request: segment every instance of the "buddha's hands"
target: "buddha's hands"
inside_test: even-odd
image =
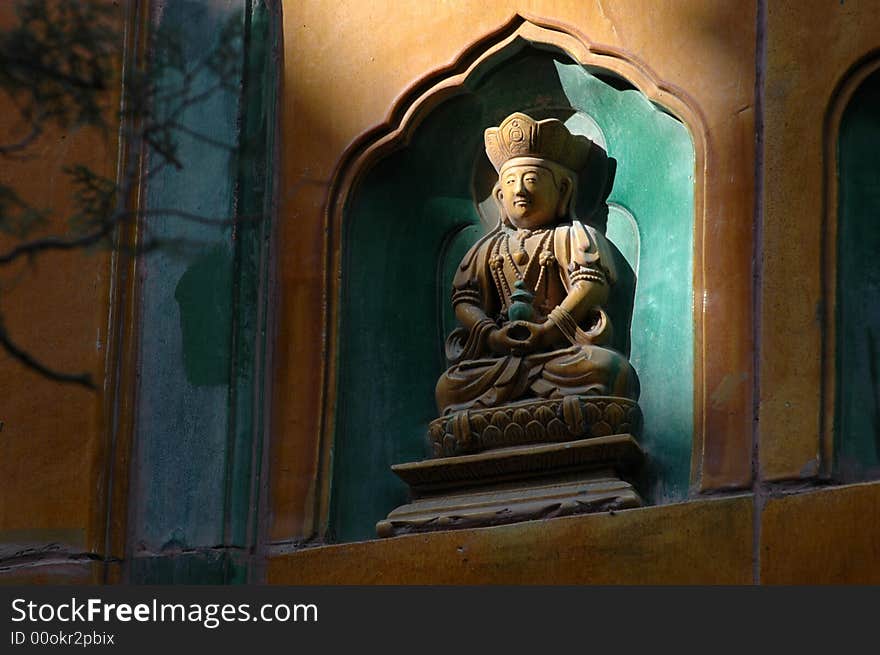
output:
[[[492,351],[498,354],[505,354],[522,355],[534,352],[544,344],[546,338],[544,325],[525,321],[512,321],[489,333],[488,344]]]

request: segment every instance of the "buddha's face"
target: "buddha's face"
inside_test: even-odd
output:
[[[554,224],[560,216],[563,193],[565,189],[561,188],[554,173],[548,168],[537,164],[513,164],[503,168],[499,177],[498,198],[506,215],[512,224],[517,228],[532,229]]]

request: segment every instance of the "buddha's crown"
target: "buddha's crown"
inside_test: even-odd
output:
[[[516,157],[531,157],[547,159],[578,173],[585,167],[590,153],[591,141],[584,136],[571,134],[562,122],[554,118],[536,121],[527,115],[518,112],[510,115],[498,126],[486,129],[484,135],[486,152],[496,171],[500,171],[505,162]]]

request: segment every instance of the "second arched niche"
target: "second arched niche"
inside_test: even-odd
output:
[[[836,248],[836,309],[831,327],[836,341],[834,369],[828,373],[835,377],[836,401],[834,409],[834,476],[841,481],[850,482],[880,477],[880,356],[880,270],[876,256],[880,242],[880,224],[877,219],[880,208],[880,165],[876,154],[880,140],[880,70],[874,62],[875,70],[862,81],[852,94],[841,117],[837,147],[838,202],[837,213],[837,243],[827,243],[826,248]]]

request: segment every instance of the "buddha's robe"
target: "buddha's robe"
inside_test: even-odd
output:
[[[500,356],[491,352],[487,343],[489,332],[505,323],[516,281],[520,278],[534,295],[532,323],[543,323],[577,284],[613,286],[617,280],[612,251],[605,237],[593,228],[575,221],[527,232],[500,226],[476,243],[463,259],[454,276],[452,300],[454,305],[469,303],[480,308],[487,317],[470,328],[459,327],[447,338],[446,351],[451,366],[439,379],[436,389],[437,402],[441,414],[472,408],[494,407],[533,397],[555,398],[570,395],[612,395],[638,399],[639,385],[635,371],[623,354],[603,344],[610,340],[611,324],[602,306],[590,306],[582,325],[560,326],[570,345],[523,355],[509,354]],[[607,292],[590,296],[608,297]]]

